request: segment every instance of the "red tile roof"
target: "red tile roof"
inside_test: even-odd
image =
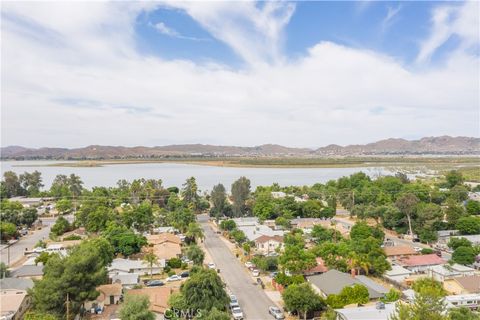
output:
[[[315,274],[324,273],[328,271],[328,267],[327,266],[326,267],[322,258],[318,257],[319,258],[316,258],[317,265],[314,267],[304,272],[305,275],[311,275]]]
[[[384,250],[388,258],[390,256],[415,255],[417,254],[415,250],[412,247],[408,246],[394,246],[390,247],[385,247]]]
[[[411,266],[409,267],[417,266],[421,266],[434,265],[445,264],[446,262],[445,260],[439,257],[435,254],[428,254],[426,255],[414,255],[399,259],[399,263],[404,266]]]

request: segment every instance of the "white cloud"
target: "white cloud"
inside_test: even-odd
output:
[[[154,28],[162,34],[170,37],[175,38],[187,40],[200,41],[207,41],[210,40],[206,38],[202,38],[187,36],[182,34],[172,28],[167,26],[164,22],[159,22],[154,25]]]
[[[262,9],[241,3],[236,14],[231,3],[210,4],[217,9],[211,12],[196,4],[185,5],[185,9],[215,36],[230,45],[249,63],[249,68],[237,70],[217,64],[202,65],[187,61],[168,61],[155,57],[139,55],[135,50],[133,31],[136,16],[143,10],[152,10],[135,3],[95,3],[60,8],[55,5],[33,3],[23,6],[12,3],[2,3],[2,10],[9,18],[2,21],[2,145],[53,146],[85,146],[93,143],[115,145],[160,145],[172,143],[208,143],[234,145],[252,145],[264,143],[277,143],[294,146],[319,146],[331,143],[363,143],[386,137],[441,135],[478,135],[478,75],[478,58],[463,51],[456,51],[443,66],[419,70],[410,70],[394,59],[378,53],[355,49],[329,42],[323,42],[313,46],[305,56],[295,61],[283,61],[281,51],[282,30],[292,14],[285,8],[276,13],[278,4],[267,3]],[[244,31],[238,21],[250,21]],[[234,15],[238,22],[229,22]],[[30,27],[24,25],[30,20]],[[52,45],[52,37],[57,45]]]
[[[384,31],[390,27],[398,15],[402,8],[402,5],[400,4],[396,7],[387,6],[387,13],[383,20],[382,21],[382,30]]]
[[[432,15],[431,22],[432,26],[430,36],[421,44],[420,51],[417,57],[417,62],[421,63],[427,61],[448,39],[454,35],[458,36],[461,41],[460,51],[469,49],[473,46],[477,46],[480,42],[479,20],[480,2],[476,1],[470,1],[461,5],[457,4],[453,5],[443,5],[435,9]]]

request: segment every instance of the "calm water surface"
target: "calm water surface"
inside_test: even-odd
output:
[[[2,176],[4,171],[13,171],[18,174],[37,170],[41,172],[45,188],[49,188],[56,174],[63,174],[67,175],[73,173],[81,177],[85,187],[90,188],[94,186],[115,186],[118,180],[123,179],[131,181],[138,178],[153,179],[162,179],[165,187],[182,185],[186,179],[192,176],[196,178],[200,191],[210,191],[215,184],[223,183],[228,191],[233,182],[241,176],[245,176],[251,180],[252,189],[260,185],[270,185],[276,182],[282,186],[295,185],[311,185],[315,183],[321,183],[357,172],[362,171],[373,177],[393,173],[386,168],[373,167],[365,168],[247,168],[220,167],[172,163],[152,163],[107,165],[100,167],[47,167],[42,165],[58,163],[64,163],[67,161],[0,161]]]

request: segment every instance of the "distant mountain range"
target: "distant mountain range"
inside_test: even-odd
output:
[[[480,155],[480,138],[440,136],[441,137],[426,137],[418,140],[392,139],[381,140],[376,142],[363,145],[350,145],[346,146],[330,145],[316,149],[300,148],[293,148],[272,144],[267,144],[253,147],[221,146],[197,144],[175,145],[148,147],[139,146],[135,147],[109,146],[92,145],[87,147],[70,149],[66,148],[28,148],[20,146],[10,146],[0,148],[0,155],[2,159],[53,159],[57,160],[112,159],[127,159],[185,157],[296,157],[328,157],[410,155]]]

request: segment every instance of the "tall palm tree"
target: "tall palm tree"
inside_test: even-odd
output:
[[[195,222],[192,222],[188,224],[187,231],[186,230],[185,236],[190,239],[194,241],[192,242],[196,242],[197,239],[201,239],[203,243],[204,235],[204,234],[203,230],[199,224]]]
[[[152,279],[153,277],[153,265],[159,265],[159,260],[157,256],[152,252],[149,252],[144,256],[143,261],[150,266],[150,275]]]

